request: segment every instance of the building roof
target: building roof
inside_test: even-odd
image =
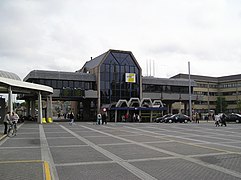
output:
[[[76,72],[72,72],[56,71],[52,71],[36,70],[32,70],[24,79],[24,81],[27,81],[29,79],[47,79],[64,80],[68,80],[85,81],[96,81],[95,75],[87,73]]]
[[[101,64],[101,62],[103,62],[110,53],[125,53],[130,54],[131,58],[132,57],[136,64],[139,68],[141,71],[141,68],[131,51],[115,50],[111,49],[106,52],[94,58],[89,61],[87,61],[81,69],[75,72],[87,72],[91,69],[93,69]]]
[[[216,83],[218,82],[218,78],[216,77],[205,76],[197,75],[190,75],[191,80],[200,81],[216,82]],[[181,79],[179,78],[184,79],[189,79],[189,74],[181,74],[181,73],[176,75],[170,78],[173,79]]]
[[[80,72],[85,72],[89,70],[90,69],[92,69],[98,66],[107,55],[109,51],[106,52],[94,58],[89,61],[88,60],[80,70]]]
[[[20,77],[14,73],[1,70],[0,71],[0,77],[6,78],[10,79],[19,80],[21,81]]]
[[[198,81],[213,82],[217,83],[221,82],[234,81],[241,81],[241,74],[236,74],[238,75],[231,75],[227,76],[215,77],[206,76],[196,75],[190,75],[190,78],[193,80]],[[187,74],[178,74],[170,78],[179,78],[188,79],[189,77],[189,75]]]
[[[187,79],[180,79],[176,78],[178,79],[170,78],[172,79],[164,78],[156,78],[151,76],[147,76],[142,78],[142,83],[145,84],[150,84],[163,85],[180,86],[189,86],[189,80]],[[194,80],[191,80],[191,86],[196,86],[196,84]]]
[[[235,81],[239,80],[240,82],[241,78],[241,74],[236,74],[238,75],[232,75],[226,76],[218,77],[218,81],[221,82],[226,81],[224,82],[231,81]]]

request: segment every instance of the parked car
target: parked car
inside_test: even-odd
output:
[[[172,123],[173,122],[177,123],[178,122],[182,123],[185,122],[183,123],[191,122],[190,118],[186,115],[182,114],[175,114],[169,117],[164,118],[163,122],[168,123]]]
[[[227,122],[232,122],[241,123],[241,115],[236,113],[230,113],[232,114],[228,114],[225,119]]]
[[[172,114],[167,114],[161,117],[156,118],[155,121],[155,122],[159,123],[163,123],[164,119],[168,117],[172,116]]]

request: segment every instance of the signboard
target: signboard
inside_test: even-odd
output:
[[[135,73],[125,73],[125,81],[131,83],[135,83],[136,81]]]

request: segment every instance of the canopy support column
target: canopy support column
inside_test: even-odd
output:
[[[8,91],[8,110],[10,113],[11,115],[13,111],[12,95],[12,91],[11,86],[9,86]]]
[[[32,117],[35,118],[35,100],[31,100],[30,102],[31,114]]]
[[[115,124],[117,121],[117,110],[115,110]]]
[[[50,96],[47,96],[47,118],[51,118],[52,119],[53,118],[52,115],[53,117],[52,112],[52,95],[48,95]]]
[[[150,120],[151,124],[153,122],[152,118],[153,120],[153,111],[151,109],[150,116]]]
[[[42,98],[40,90],[38,93],[38,123],[42,124]]]

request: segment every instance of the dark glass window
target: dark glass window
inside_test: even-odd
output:
[[[62,89],[63,87],[63,85],[62,80],[57,80],[57,87],[58,89]]]
[[[52,88],[56,89],[57,87],[57,80],[52,80]]]
[[[51,80],[45,80],[45,85],[50,86],[52,87]]]
[[[69,87],[68,81],[64,80],[63,83],[63,87]]]
[[[100,67],[100,83],[101,99],[101,103],[108,104],[118,101],[120,99],[125,99],[129,100],[132,97],[139,97],[140,91],[140,80],[139,75],[140,77],[140,72],[134,61],[130,55],[129,53],[125,53],[113,52],[115,53],[110,53],[109,55]],[[136,77],[136,83],[129,83],[125,82],[125,77],[126,73],[135,73]]]
[[[72,88],[74,87],[73,82],[74,81],[69,81],[69,87]]]

